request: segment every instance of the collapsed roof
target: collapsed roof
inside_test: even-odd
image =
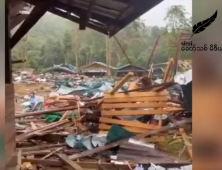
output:
[[[147,71],[147,69],[136,65],[127,64],[123,66],[122,66],[117,69],[117,72],[129,72],[134,70],[139,71],[144,71],[142,72]]]
[[[131,22],[164,0],[101,0],[24,0],[28,3],[35,6],[29,15],[14,35],[11,40],[11,48],[27,33],[32,26],[34,26],[37,22],[47,11],[72,21],[79,24],[80,30],[84,30],[87,27],[107,35],[111,37],[126,26]]]
[[[76,68],[76,67],[73,66],[69,64],[68,65],[62,64],[58,65],[55,65],[45,70],[44,73],[49,72],[65,72],[71,74],[77,74],[78,72]]]
[[[98,65],[108,68],[112,69],[116,69],[117,68],[113,67],[101,62],[92,62],[92,63],[85,65],[79,68],[79,70],[83,70],[87,68],[88,68],[93,65]]]

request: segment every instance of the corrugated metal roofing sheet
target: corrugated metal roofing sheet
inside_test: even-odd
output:
[[[131,22],[139,17],[154,7],[158,4],[164,0],[24,0],[33,5],[45,7],[49,2],[50,6],[47,10],[52,13],[60,16],[72,21],[80,24],[80,25],[84,24],[85,26],[105,34],[112,36],[125,27]]]

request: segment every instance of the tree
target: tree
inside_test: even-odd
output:
[[[158,36],[162,34],[162,32],[158,26],[155,26],[151,28],[151,34],[153,38],[157,38]]]
[[[13,60],[25,58],[24,57],[23,49],[26,49],[27,62],[26,67],[30,67],[40,71],[55,64],[59,64],[64,63],[76,66],[76,64],[80,67],[95,61],[106,63],[106,36],[90,29],[87,29],[79,35],[80,31],[73,31],[78,29],[78,25],[55,15],[49,14],[51,15],[46,14],[28,33],[28,42],[25,43],[24,38],[12,49],[12,56]],[[139,66],[146,66],[151,51],[158,35],[162,36],[154,53],[154,61],[155,63],[166,62],[169,57],[174,57],[176,52],[176,48],[167,47],[176,43],[178,33],[182,29],[187,30],[191,30],[192,27],[191,18],[187,18],[186,12],[183,6],[177,6],[179,5],[170,7],[167,11],[165,19],[167,22],[167,27],[151,26],[146,26],[142,20],[140,19],[135,20],[119,32],[116,36],[131,62]],[[112,66],[118,67],[130,63],[117,43],[113,38],[112,49],[110,53],[111,63]],[[186,52],[181,52],[181,60],[186,59],[191,59],[191,54]],[[21,69],[23,64],[13,65],[13,69]]]
[[[70,54],[72,51],[72,33],[71,35],[70,31],[66,30],[64,34],[63,42],[64,48],[64,54],[65,64],[69,63],[68,62],[68,59],[70,55]]]
[[[167,20],[167,28],[173,32],[178,32],[176,31],[182,30],[188,27],[189,26],[189,22],[187,18],[186,17],[187,13],[184,7],[185,6],[179,5],[174,5],[172,6],[167,9],[167,13],[165,18],[164,19],[166,22]]]

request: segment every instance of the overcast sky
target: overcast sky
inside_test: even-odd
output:
[[[156,6],[152,9],[140,17],[144,20],[146,25],[151,26],[157,25],[160,26],[165,26],[166,24],[164,20],[164,18],[166,15],[166,9],[171,6],[174,5],[183,5],[188,13],[190,17],[192,14],[192,0],[164,0],[163,2]]]

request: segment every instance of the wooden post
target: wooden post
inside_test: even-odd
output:
[[[183,128],[179,128],[179,130],[181,134],[185,144],[187,146],[187,150],[191,160],[192,160],[192,148],[191,143],[188,139],[187,135]]]
[[[168,81],[166,80],[169,80],[170,73],[171,73],[174,62],[173,58],[170,58],[166,69],[164,75],[163,81],[164,83]]]
[[[123,77],[113,89],[110,93],[110,94],[114,94],[127,82],[130,78],[134,76],[134,73],[130,72],[128,74]]]
[[[150,65],[153,59],[155,50],[158,44],[158,43],[160,36],[158,36],[153,47],[152,51],[148,60],[147,67],[147,69],[149,69],[149,65]]]
[[[3,139],[5,139],[5,155],[3,159],[2,157],[2,161],[5,163],[6,169],[16,169],[17,163],[16,147],[15,138],[15,120],[14,113],[15,115],[14,103],[14,86],[12,82],[11,56],[10,41],[10,33],[9,16],[10,12],[9,5],[8,3],[5,3],[5,12],[6,10],[5,19],[5,52],[6,50],[5,57],[5,105],[6,103],[5,110],[5,134]]]
[[[12,76],[11,71],[12,73],[11,64],[11,56],[10,43],[10,39],[11,35],[10,34],[9,17],[9,9],[6,3],[6,8],[5,23],[6,27],[5,30],[5,52],[6,50],[5,57],[5,84],[11,84],[12,82]]]

